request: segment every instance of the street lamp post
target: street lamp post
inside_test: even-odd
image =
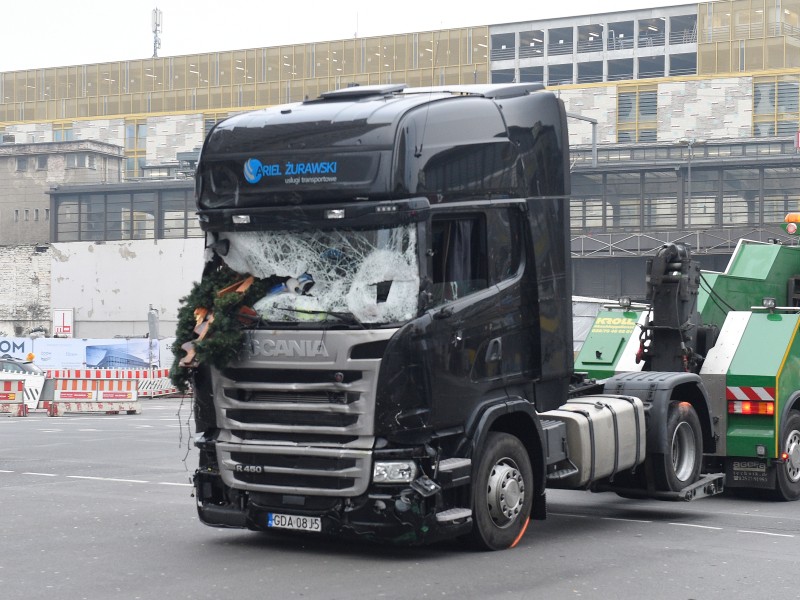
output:
[[[687,226],[691,227],[692,207],[692,185],[691,172],[693,153],[693,145],[697,141],[693,138],[687,140],[688,151],[687,174],[687,201],[686,210]]]
[[[687,170],[687,189],[685,211],[684,210],[686,227],[691,227],[692,217],[692,163],[694,151],[694,146],[705,141],[706,140],[700,140],[693,138],[682,138],[678,141],[686,145],[688,149]]]

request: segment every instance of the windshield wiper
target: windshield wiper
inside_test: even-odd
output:
[[[349,312],[304,309],[272,306],[274,309],[286,312],[307,314],[312,315],[318,315],[331,316],[346,324],[359,326],[363,329],[367,329],[366,325],[359,320],[356,316]]]

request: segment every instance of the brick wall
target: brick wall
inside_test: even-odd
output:
[[[0,336],[25,336],[32,328],[43,327],[49,332],[51,325],[51,251],[49,245],[37,245],[0,246]]]

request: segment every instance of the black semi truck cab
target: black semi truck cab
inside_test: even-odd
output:
[[[208,525],[263,530],[279,528],[411,544],[467,535],[483,549],[514,546],[532,518],[544,518],[546,486],[587,487],[616,477],[636,486],[635,469],[645,462],[643,402],[621,396],[591,396],[588,404],[565,406],[575,393],[573,370],[569,236],[569,157],[566,114],[561,100],[537,84],[410,89],[400,85],[349,88],[326,93],[317,99],[233,116],[215,126],[206,138],[195,175],[198,215],[207,240],[204,274],[180,308],[177,338],[182,349],[172,372],[177,384],[193,390],[200,464],[194,477],[199,518]],[[604,471],[596,458],[617,452]],[[624,446],[630,459],[619,461]]]

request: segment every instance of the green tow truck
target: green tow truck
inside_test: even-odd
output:
[[[740,241],[724,273],[701,271],[685,245],[667,244],[647,263],[647,304],[636,305],[623,298],[619,306],[600,311],[576,359],[576,369],[601,382],[606,392],[636,394],[645,401],[645,411],[658,409],[647,400],[665,392],[686,411],[704,418],[688,418],[666,431],[677,475],[701,459],[704,473],[724,472],[726,487],[769,489],[781,500],[800,499],[800,338],[797,334],[800,323],[800,246]],[[658,374],[652,372],[683,372],[685,379],[667,391],[659,390]],[[789,215],[784,227],[789,235],[796,235],[798,215]],[[697,456],[691,441],[703,436],[703,457]],[[713,424],[711,430],[701,428],[700,422]]]

